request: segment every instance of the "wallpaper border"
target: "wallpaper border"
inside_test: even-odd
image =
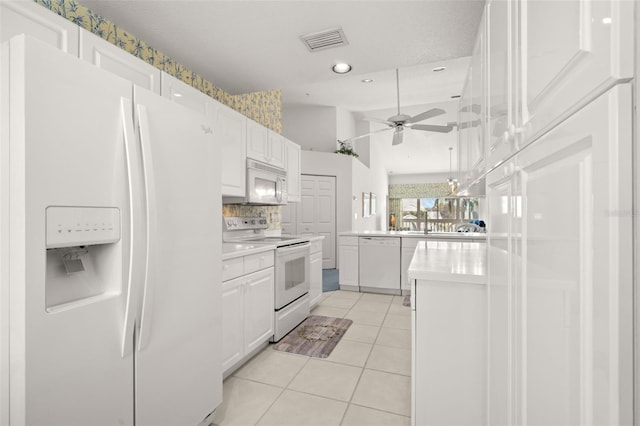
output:
[[[232,95],[217,87],[215,85],[163,53],[114,23],[102,17],[74,0],[32,0],[36,3],[47,8],[53,12],[135,56],[158,69],[167,73],[253,120],[278,133],[282,133],[281,112],[282,93],[281,89],[273,89],[237,95]]]

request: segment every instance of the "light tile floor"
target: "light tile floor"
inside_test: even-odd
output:
[[[353,319],[353,324],[328,358],[322,359],[274,351],[271,344],[224,381],[223,404],[216,410],[214,425],[258,425],[373,426],[377,425],[402,426],[410,424],[411,380],[411,363],[410,308],[401,305],[404,297],[339,291],[324,293],[322,301],[311,314]]]

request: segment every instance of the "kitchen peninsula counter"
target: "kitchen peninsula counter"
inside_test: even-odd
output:
[[[416,248],[411,262],[408,269],[409,280],[420,280],[446,282],[486,284],[486,243],[482,241],[467,242],[449,241],[421,241]]]
[[[487,251],[485,242],[437,241],[420,241],[416,248],[407,273],[411,284],[412,348],[412,419],[415,424],[485,424],[486,379],[485,375],[487,344]],[[464,401],[464,410],[460,410],[460,401]],[[430,404],[419,403],[430,400]]]

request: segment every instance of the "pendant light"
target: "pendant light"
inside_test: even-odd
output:
[[[450,161],[450,177],[449,177],[447,182],[449,186],[451,195],[457,195],[458,181],[453,177],[452,168],[452,153],[453,147],[449,147]]]

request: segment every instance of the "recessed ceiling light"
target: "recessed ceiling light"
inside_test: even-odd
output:
[[[443,66],[439,66],[441,67],[436,67],[431,70],[434,72],[438,72],[443,71],[447,68]]]
[[[352,66],[346,63],[338,63],[332,66],[333,73],[334,72],[340,74],[344,74],[349,72],[352,70]]]
[[[369,83],[373,82],[373,79],[364,79],[360,81],[363,83]]]

